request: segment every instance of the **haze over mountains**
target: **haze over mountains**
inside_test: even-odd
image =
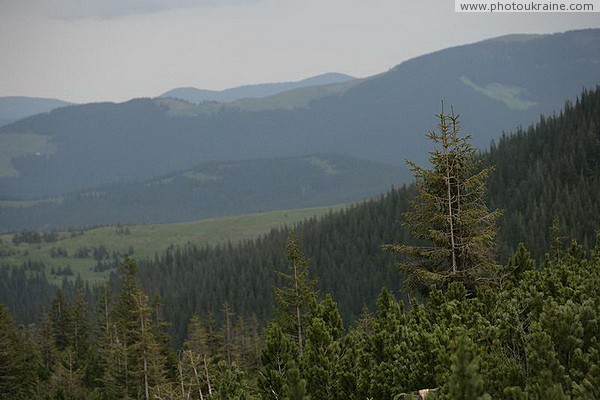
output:
[[[186,88],[177,88],[164,93],[158,97],[179,99],[198,104],[206,101],[229,102],[246,98],[260,98],[275,95],[287,91],[305,87],[342,83],[353,80],[356,78],[340,73],[327,73],[297,81],[291,82],[271,83],[250,85],[246,85],[218,91],[207,90],[188,87]]]
[[[73,106],[30,117],[0,128],[0,192],[4,199],[43,198],[82,190],[89,191],[118,182],[147,181],[178,171],[186,170],[202,163],[298,156],[331,152],[402,167],[407,157],[423,163],[429,148],[424,134],[435,126],[435,113],[439,112],[441,100],[462,114],[463,131],[473,134],[473,143],[483,149],[503,132],[536,120],[540,114],[550,115],[562,107],[566,99],[575,99],[582,89],[600,84],[600,29],[590,29],[550,35],[512,35],[447,49],[409,60],[384,73],[369,78],[295,89],[262,98],[238,100],[228,103],[207,103],[198,105],[183,101],[164,98],[132,100],[124,103],[101,103]]]
[[[121,223],[163,223],[205,219],[234,214],[249,213],[271,210],[284,210],[355,202],[383,193],[406,179],[403,168],[335,154],[319,154],[304,157],[282,158],[262,160],[204,163],[191,169],[165,175],[146,182],[107,185],[93,190],[72,193],[63,198],[45,201],[21,202],[0,207],[0,233],[22,230],[62,229],[71,227],[94,226]]]
[[[0,97],[0,126],[5,125],[26,117],[37,114],[48,112],[56,108],[71,105],[71,103],[56,99],[18,96],[9,96],[5,97]]]

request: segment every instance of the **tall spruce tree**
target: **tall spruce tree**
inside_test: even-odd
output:
[[[416,237],[424,241],[426,245],[418,246],[399,244],[385,245],[384,248],[408,256],[409,261],[401,263],[400,267],[405,277],[405,285],[409,288],[425,291],[432,286],[442,287],[451,281],[460,280],[470,285],[481,272],[491,267],[494,262],[494,240],[496,233],[496,223],[500,211],[489,211],[485,201],[486,193],[486,180],[492,168],[481,168],[475,149],[469,143],[470,135],[459,136],[459,115],[453,113],[445,114],[442,107],[442,112],[437,115],[439,122],[439,132],[432,131],[427,134],[428,138],[438,146],[430,155],[431,169],[424,168],[411,161],[407,161],[415,175],[417,192],[412,202],[412,211],[405,213],[403,225]]]
[[[280,273],[280,275],[287,283],[286,288],[275,288],[275,294],[278,305],[276,316],[276,320],[279,324],[285,333],[295,338],[298,344],[298,347],[301,357],[303,353],[305,338],[305,331],[317,303],[317,296],[315,288],[315,282],[309,278],[308,263],[303,253],[293,232],[289,236],[287,248],[288,265],[290,269],[290,274]]]

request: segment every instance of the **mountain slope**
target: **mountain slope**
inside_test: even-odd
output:
[[[558,117],[544,118],[535,126],[504,138],[490,152],[483,155],[485,162],[497,166],[489,181],[489,203],[491,207],[504,209],[504,215],[499,223],[499,261],[503,264],[522,241],[539,261],[553,239],[549,234],[553,218],[557,216],[561,226],[561,235],[577,239],[582,245],[593,246],[600,221],[600,86],[595,91],[583,94],[574,105],[568,105]],[[401,277],[394,265],[398,260],[396,255],[380,250],[383,243],[414,244],[415,240],[401,227],[402,213],[408,209],[414,188],[410,186],[391,191],[380,198],[357,204],[345,210],[299,224],[295,231],[310,262],[311,273],[319,279],[318,285],[325,292],[331,293],[338,302],[343,315],[349,320],[357,319],[364,305],[371,305],[383,285],[394,291],[400,287]],[[234,247],[226,246],[207,248],[190,245],[169,250],[157,260],[145,262],[139,272],[144,284],[151,292],[160,293],[167,310],[176,310],[168,315],[180,336],[184,333],[185,323],[195,313],[205,313],[207,309],[217,315],[220,305],[226,302],[242,316],[256,312],[260,318],[270,317],[272,298],[271,288],[279,284],[273,271],[286,269],[285,245],[290,229],[280,229],[260,238]],[[169,276],[169,280],[155,280],[159,274]],[[196,306],[186,308],[182,301]]]
[[[346,91],[320,98],[301,108],[268,110],[255,112],[223,108],[214,113],[176,114],[161,100],[140,99],[120,104],[96,104],[58,109],[46,115],[34,116],[0,128],[0,149],[3,142],[27,134],[46,141],[46,149],[7,155],[13,175],[0,174],[0,192],[7,198],[57,196],[66,192],[120,181],[147,180],[170,171],[186,169],[201,162],[294,156],[322,152],[332,152],[401,165],[407,155],[422,163],[427,158],[427,144],[423,134],[434,127],[433,113],[439,112],[441,99],[460,113],[464,111],[463,129],[472,134],[475,146],[485,147],[504,130],[531,123],[541,114],[550,115],[561,107],[565,99],[574,99],[583,87],[590,87],[600,83],[600,29],[541,36],[522,37],[519,41],[506,37],[448,49],[409,60],[387,72],[361,81]]]
[[[326,85],[346,82],[356,79],[348,75],[337,73],[328,73],[304,79],[299,81],[289,82],[258,84],[241,86],[220,91],[215,91],[192,88],[177,88],[164,93],[158,97],[179,99],[198,104],[204,102],[217,102],[224,103],[246,98],[260,98],[275,95],[282,92],[305,87]]]
[[[196,220],[228,215],[274,210],[302,208],[353,202],[384,192],[406,179],[401,168],[351,157],[332,154],[320,154],[303,157],[202,164],[192,169],[162,176],[147,182],[116,184],[70,194],[64,198],[51,201],[17,202],[0,202],[0,232],[5,232],[28,229],[73,228],[121,223],[159,223]]]

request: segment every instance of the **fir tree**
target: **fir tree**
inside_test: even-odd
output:
[[[289,269],[291,270],[289,274],[280,273],[281,277],[287,282],[287,288],[275,288],[275,294],[278,304],[276,320],[284,332],[296,338],[300,355],[303,355],[305,336],[305,332],[310,316],[316,305],[316,301],[315,282],[309,279],[308,264],[301,250],[293,232],[291,232],[287,246],[287,256]]]
[[[70,339],[72,336],[72,325],[70,309],[62,290],[58,289],[52,303],[50,310],[50,315],[57,349],[63,351],[70,343]]]
[[[427,242],[426,246],[398,245],[385,245],[384,248],[407,256],[413,260],[400,264],[407,287],[424,291],[433,285],[444,287],[449,281],[461,280],[471,284],[486,270],[494,265],[494,240],[496,233],[496,221],[500,214],[496,211],[490,212],[485,204],[486,190],[486,180],[492,168],[480,168],[481,160],[477,157],[475,149],[469,144],[470,136],[459,137],[459,116],[453,113],[444,115],[443,109],[439,115],[439,133],[432,131],[427,134],[428,138],[441,148],[435,148],[430,157],[431,169],[427,169],[409,161],[408,162],[416,178],[417,196],[411,201],[413,210],[404,214],[405,219],[403,225],[416,237]]]

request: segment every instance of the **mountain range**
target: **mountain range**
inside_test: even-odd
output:
[[[574,99],[584,87],[592,87],[600,83],[600,29],[590,29],[549,35],[512,35],[443,50],[406,61],[388,71],[372,77],[331,84],[301,88],[262,98],[239,100],[228,103],[204,103],[199,105],[169,98],[137,99],[118,104],[102,103],[71,106],[23,119],[0,129],[0,192],[4,199],[30,199],[60,196],[79,191],[93,191],[106,185],[149,181],[176,171],[185,171],[201,163],[304,156],[312,154],[335,153],[387,164],[403,165],[406,156],[421,163],[426,161],[428,148],[425,133],[436,126],[434,114],[440,112],[442,99],[446,111],[451,105],[461,116],[463,131],[472,134],[475,146],[485,148],[503,132],[532,122],[541,114],[550,115],[560,109],[566,99]]]
[[[56,99],[34,97],[12,96],[8,96],[4,97],[0,97],[0,126],[6,125],[13,122],[26,117],[41,113],[46,113],[56,108],[71,105],[71,103]]]
[[[342,83],[354,80],[355,78],[351,76],[339,73],[327,73],[297,81],[248,85],[240,86],[220,91],[216,91],[186,87],[173,89],[158,96],[164,98],[171,98],[178,99],[197,104],[204,102],[231,102],[239,99],[250,98],[261,98],[276,95],[282,92],[307,87],[318,86]]]

